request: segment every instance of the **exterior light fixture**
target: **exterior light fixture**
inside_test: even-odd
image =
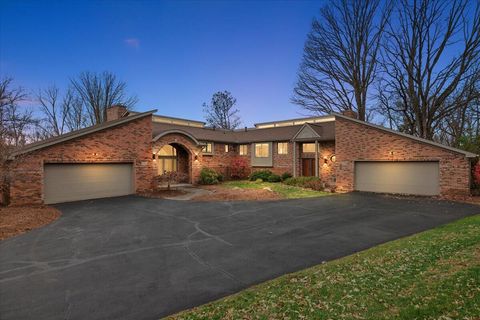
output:
[[[196,153],[194,156],[194,161],[198,161],[198,156]]]
[[[328,160],[325,156],[324,161],[324,165],[327,165],[328,161]]]
[[[389,153],[392,157],[394,155],[394,151],[390,151]]]
[[[330,158],[330,161],[335,162],[336,160],[336,155],[334,154],[332,154]]]

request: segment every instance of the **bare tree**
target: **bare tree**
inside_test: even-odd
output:
[[[63,96],[62,96],[57,86],[51,86],[39,91],[36,97],[40,105],[40,110],[44,117],[39,123],[39,132],[36,134],[42,139],[63,134],[69,131],[77,130],[85,127],[87,121],[86,116],[81,98],[75,95],[73,88],[68,88]]]
[[[32,128],[36,123],[31,111],[25,109],[20,106],[21,102],[27,99],[27,95],[24,89],[20,87],[13,87],[13,78],[4,78],[0,80],[0,183],[1,203],[6,203],[11,172],[8,167],[10,157],[14,149],[23,145],[28,142],[28,135]]]
[[[360,120],[366,120],[370,85],[374,82],[378,65],[377,58],[384,30],[392,7],[389,1],[383,6],[380,0],[332,0],[320,10],[320,19],[314,19],[305,45],[303,59],[301,64],[292,102],[297,104],[309,111],[320,114],[349,110],[357,111]]]
[[[210,104],[203,103],[203,107],[207,123],[212,126],[230,130],[237,128],[241,124],[241,120],[238,114],[239,110],[235,108],[236,103],[236,99],[228,91],[224,91],[213,94]]]
[[[71,82],[72,86],[82,101],[88,115],[88,125],[98,124],[106,121],[107,108],[114,105],[122,105],[131,108],[137,103],[137,97],[127,95],[126,90],[126,83],[117,79],[117,78],[113,73],[107,72],[99,73],[83,72],[76,79],[72,79]]]
[[[398,129],[428,139],[434,139],[442,125],[452,117],[463,117],[467,108],[479,95],[479,91],[473,88],[480,79],[479,57],[480,53],[480,7],[478,1],[458,0],[400,0],[386,31],[385,53],[383,59],[384,81],[384,98],[395,103],[379,103],[383,113],[399,122]]]

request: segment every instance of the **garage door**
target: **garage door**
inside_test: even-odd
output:
[[[44,199],[45,203],[56,203],[80,200],[127,195],[133,193],[133,173],[132,164],[46,164],[44,168]]]
[[[355,162],[355,190],[372,192],[393,193],[420,195],[439,195],[439,162]]]

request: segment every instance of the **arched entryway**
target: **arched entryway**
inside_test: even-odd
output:
[[[157,151],[154,154],[154,160],[156,163],[156,175],[162,175],[166,173],[173,172],[179,172],[179,178],[177,182],[186,183],[191,182],[191,163],[190,165],[191,159],[190,154],[188,150],[180,144],[176,143],[170,143],[159,147]]]

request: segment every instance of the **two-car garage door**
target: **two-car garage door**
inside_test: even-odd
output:
[[[360,191],[407,194],[418,195],[439,195],[439,163],[435,161],[420,162],[412,161],[399,162],[377,161],[357,161],[355,164],[355,190]]]
[[[131,163],[107,163],[103,164],[46,164],[44,168],[44,203],[56,203],[80,200],[127,195],[133,193],[133,168]]]

